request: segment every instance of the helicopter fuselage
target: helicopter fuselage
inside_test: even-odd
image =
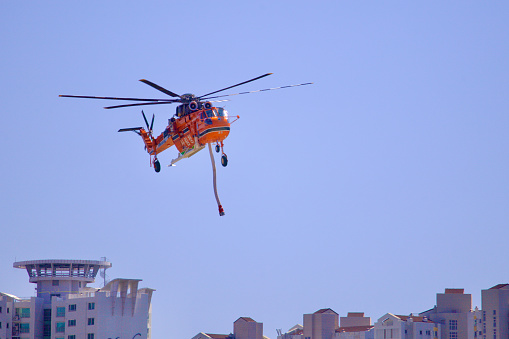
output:
[[[146,130],[141,128],[140,133],[144,141],[148,153],[152,155],[156,155],[175,145],[179,152],[182,154],[189,151],[195,147],[203,146],[209,143],[220,143],[229,136],[230,128],[230,123],[228,119],[227,111],[222,108],[214,107],[207,109],[201,109],[169,119],[168,125],[160,135],[152,140],[151,140]]]

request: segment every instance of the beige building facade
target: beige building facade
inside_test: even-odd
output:
[[[303,331],[304,339],[331,339],[334,335],[336,330],[339,326],[339,316],[336,312],[329,308],[321,309],[311,314],[304,314],[303,317],[304,327]]]
[[[504,339],[509,338],[509,284],[499,284],[481,292],[482,297],[483,325],[483,339]]]

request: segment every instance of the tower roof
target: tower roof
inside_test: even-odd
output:
[[[101,269],[109,268],[113,265],[108,261],[85,260],[53,259],[49,259],[45,260],[38,260],[20,261],[13,264],[13,268],[26,269],[29,276],[29,282],[35,282],[45,280],[78,280],[88,282],[93,282],[100,268]]]

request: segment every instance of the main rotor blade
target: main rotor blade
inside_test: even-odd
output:
[[[138,81],[140,81],[162,92],[168,95],[173,97],[177,97],[182,98],[181,96],[170,91],[152,82],[145,79],[142,79]]]
[[[206,96],[220,92],[228,89],[232,88],[248,83],[262,78],[270,75],[274,73],[268,73],[258,77],[242,82],[235,85],[224,88],[213,92],[202,95],[200,98],[201,99]]]
[[[169,101],[174,102],[174,100],[170,99],[151,99],[133,98],[113,97],[108,97],[88,96],[67,95],[59,95],[59,97],[80,98],[93,99],[97,99],[118,100],[139,101],[158,101],[156,102],[165,101]]]
[[[152,131],[154,122],[155,114],[153,114],[153,115],[150,127],[150,131]]]
[[[199,99],[208,100],[214,98],[224,97],[228,96],[232,96],[236,95],[253,93],[265,91],[280,89],[300,86],[314,84],[312,83],[304,83],[302,84],[290,85],[273,88],[264,89],[252,91],[236,93],[234,94],[230,94],[217,96],[206,98],[201,98]]]
[[[143,103],[133,104],[129,104],[112,106],[104,107],[106,109],[110,109],[128,107],[139,106],[150,105],[167,104],[171,104],[175,102],[180,102],[180,100],[176,100],[172,101],[168,101],[154,102]]]

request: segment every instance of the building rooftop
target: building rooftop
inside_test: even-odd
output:
[[[330,311],[331,312],[337,314],[336,312],[329,308],[323,308],[325,309],[321,309],[313,313],[316,314],[320,314],[325,313]]]
[[[509,286],[509,284],[499,284],[490,288],[491,289],[498,289],[507,288],[505,287]]]
[[[340,327],[337,329],[336,330],[337,333],[346,332],[362,332],[367,331],[375,327],[372,325],[367,325],[365,326],[354,326],[344,327]]]
[[[230,337],[230,335],[224,334],[214,334],[206,333],[204,334],[213,339],[226,339]]]
[[[112,267],[111,263],[107,261],[85,260],[55,259],[48,259],[46,260],[38,260],[20,261],[13,264],[13,268],[26,269],[29,276],[30,282],[34,282],[45,280],[80,280],[88,282],[93,282],[100,268],[101,269],[106,269]]]
[[[404,321],[407,321],[408,319],[412,319],[413,322],[430,322],[430,320],[425,316],[417,316],[411,315],[407,316],[401,315],[394,315]]]

